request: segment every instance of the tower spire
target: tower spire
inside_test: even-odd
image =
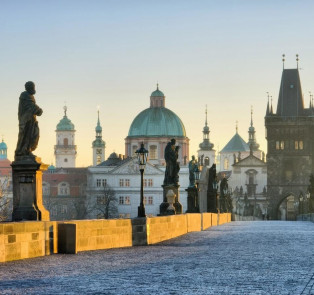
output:
[[[269,98],[269,92],[265,92],[267,93],[267,103],[266,116],[270,114]]]
[[[251,126],[253,126],[253,105],[251,105]]]
[[[238,133],[238,121],[236,121],[236,133]]]
[[[208,126],[207,119],[207,106],[206,104],[205,115],[205,119],[206,117],[205,122],[205,126]]]
[[[285,54],[282,54],[283,70],[284,68],[285,58]]]
[[[299,56],[300,55],[296,54],[297,68],[298,70],[299,68]]]
[[[273,110],[272,101],[272,96],[270,96],[271,100],[271,105],[270,114],[273,114]]]

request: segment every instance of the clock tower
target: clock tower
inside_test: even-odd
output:
[[[99,109],[98,112],[98,118],[97,125],[95,129],[96,133],[96,138],[93,142],[92,144],[93,154],[93,166],[95,166],[101,163],[105,160],[105,143],[102,139],[102,128],[100,124],[99,115]]]

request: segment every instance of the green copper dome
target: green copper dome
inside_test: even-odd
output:
[[[151,96],[154,97],[164,97],[165,96],[163,92],[162,92],[158,89],[156,90],[153,92],[152,92]]]
[[[74,124],[70,121],[72,120],[68,119],[66,112],[67,112],[67,108],[68,107],[64,106],[64,116],[57,125],[57,131],[74,131]]]
[[[146,109],[137,115],[133,121],[129,130],[128,137],[161,137],[165,136],[182,137],[186,137],[186,133],[185,128],[181,120],[175,113],[168,109],[163,107],[155,107]],[[156,92],[160,90],[156,90]]]
[[[71,121],[71,119],[70,121],[66,115],[60,120],[60,121],[57,125],[57,131],[69,131],[74,130],[74,125]]]

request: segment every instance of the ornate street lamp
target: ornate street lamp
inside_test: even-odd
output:
[[[200,177],[201,170],[200,172],[198,165],[197,167],[194,171],[195,182],[197,187],[198,188]]]
[[[140,205],[138,208],[138,217],[146,217],[145,210],[144,202],[143,183],[143,177],[145,168],[147,161],[148,152],[144,147],[144,143],[142,143],[140,149],[138,149],[135,153],[137,154],[138,162],[141,174],[141,186],[140,201]]]

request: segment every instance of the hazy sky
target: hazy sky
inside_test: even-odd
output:
[[[68,116],[75,125],[78,153],[76,166],[87,166],[92,164],[92,142],[95,137],[95,128],[97,120],[97,106],[100,105],[100,118],[103,129],[103,138],[106,142],[106,157],[114,151],[124,155],[124,141],[132,121],[138,113],[149,106],[149,95],[155,90],[157,81],[166,97],[166,106],[177,114],[184,123],[190,142],[190,155],[195,154],[201,141],[205,117],[205,105],[208,104],[208,121],[211,132],[210,139],[217,149],[222,149],[235,133],[235,122],[239,121],[239,133],[247,142],[251,104],[253,108],[257,140],[266,152],[264,121],[268,92],[273,96],[276,107],[282,68],[281,55],[286,53],[286,68],[296,68],[295,53],[300,55],[300,73],[306,108],[309,103],[309,91],[314,91],[314,1],[266,1],[222,1],[185,1],[181,0],[139,1],[92,1],[55,1],[29,1],[0,0],[0,63],[1,103],[0,132],[8,146],[8,157],[12,160],[17,141],[18,129],[17,111],[19,94],[24,90],[25,81],[33,80],[37,87],[36,102],[45,112],[38,118],[41,135],[36,154],[49,164],[54,161],[55,129],[63,114],[64,101],[68,105]]]

